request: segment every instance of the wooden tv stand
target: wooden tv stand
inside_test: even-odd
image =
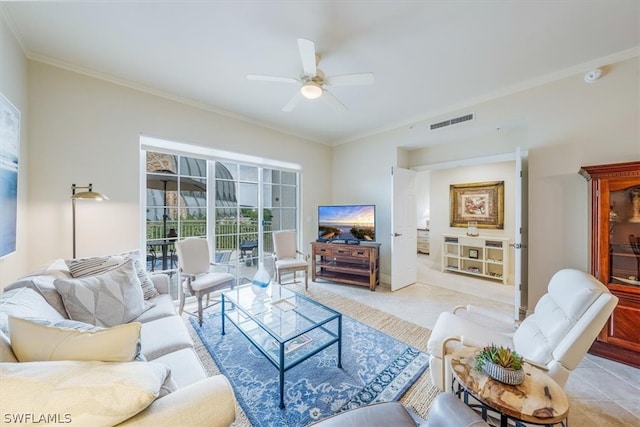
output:
[[[373,292],[379,283],[379,251],[380,243],[364,243],[357,245],[319,242],[312,242],[312,281],[322,279],[335,282],[367,286]]]

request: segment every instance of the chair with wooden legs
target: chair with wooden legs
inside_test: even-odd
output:
[[[208,241],[204,238],[190,237],[176,243],[176,248],[180,275],[183,280],[180,296],[179,313],[182,314],[185,303],[185,296],[187,293],[196,297],[198,305],[198,309],[197,313],[187,313],[198,317],[199,325],[202,326],[203,310],[211,307],[220,302],[217,300],[210,305],[210,293],[227,288],[233,288],[235,285],[235,276],[227,272],[210,272],[211,264]],[[206,304],[204,307],[201,299],[206,295]]]
[[[278,231],[273,233],[273,237],[274,251],[273,256],[276,275],[276,281],[282,285],[282,275],[288,273],[293,273],[295,283],[296,277],[296,272],[303,271],[305,276],[305,289],[308,289],[308,270],[309,268],[308,257],[297,249],[296,238],[296,233],[292,231]]]

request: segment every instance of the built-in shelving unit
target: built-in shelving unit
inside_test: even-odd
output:
[[[509,276],[508,238],[494,237],[474,237],[458,235],[450,235],[444,234],[442,248],[442,271],[462,273],[500,281],[506,284]]]

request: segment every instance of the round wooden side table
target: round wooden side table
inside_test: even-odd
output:
[[[487,375],[474,369],[475,355],[480,349],[472,347],[461,347],[452,353],[450,361],[453,376],[452,385],[452,391],[468,405],[482,411],[482,417],[487,420],[488,413],[492,412],[498,415],[502,427],[507,427],[510,419],[515,423],[516,427],[530,424],[537,425],[553,426],[559,424],[567,427],[569,406],[568,399],[562,388],[552,379],[542,371],[525,363],[525,379],[523,383],[516,386],[508,385],[492,379]]]

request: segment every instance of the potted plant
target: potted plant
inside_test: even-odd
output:
[[[525,376],[523,368],[523,358],[514,350],[507,347],[499,346],[493,344],[486,346],[476,354],[475,363],[475,369],[488,375],[495,380],[512,385],[520,385],[524,380]]]

